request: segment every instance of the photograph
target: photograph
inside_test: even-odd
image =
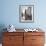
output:
[[[20,19],[19,17],[20,22],[33,22],[34,20],[34,5],[20,5],[19,7],[19,11]]]

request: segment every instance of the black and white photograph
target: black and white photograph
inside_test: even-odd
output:
[[[34,5],[21,5],[19,6],[19,10],[20,20],[19,18],[20,22],[33,22],[34,20]]]

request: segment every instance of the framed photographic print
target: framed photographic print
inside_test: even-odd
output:
[[[20,5],[19,8],[19,16],[20,14],[19,18],[20,22],[33,22],[34,20],[34,5]]]

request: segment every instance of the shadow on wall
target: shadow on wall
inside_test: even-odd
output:
[[[2,40],[3,32],[6,32],[2,29],[6,28],[4,24],[0,24],[0,43],[2,43]]]

